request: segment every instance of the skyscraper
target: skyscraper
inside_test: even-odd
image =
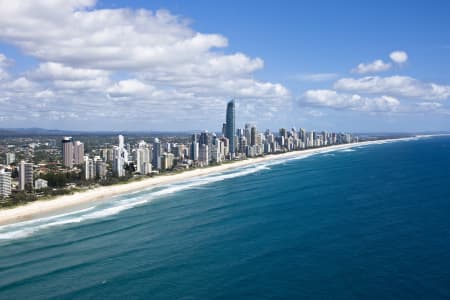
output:
[[[77,140],[74,144],[73,148],[74,158],[74,163],[75,165],[79,165],[83,164],[84,160],[84,145],[82,142],[78,141]]]
[[[19,188],[20,190],[24,190],[27,188],[33,187],[33,164],[31,163],[26,163],[26,162],[22,160],[19,165]]]
[[[11,152],[12,153],[6,153],[6,164],[9,165],[15,162],[15,153]]]
[[[3,171],[5,170],[0,170],[0,198],[5,198],[10,196],[11,194],[11,173],[7,172]]]
[[[136,172],[140,173],[141,174],[147,174],[151,173],[150,154],[150,150],[147,145],[144,141],[139,142],[139,147],[136,151]]]
[[[119,143],[119,147],[115,146],[113,149],[113,172],[116,176],[121,177],[126,175],[125,170],[125,165],[128,164],[128,152],[124,147],[124,138],[121,134],[118,137]]]
[[[74,151],[73,146],[73,141],[72,137],[64,137],[62,140],[62,147],[63,163],[65,167],[72,168],[73,166]]]
[[[199,147],[199,161],[202,166],[208,166],[209,162],[209,152],[208,145],[202,144]]]
[[[235,154],[235,105],[234,100],[232,100],[227,104],[226,119],[226,132],[225,136],[229,139],[229,152],[231,156],[231,158],[233,158]]]
[[[194,134],[192,136],[192,141],[190,147],[190,151],[189,155],[191,160],[197,161],[198,160],[199,152],[199,144],[197,140],[197,136],[198,135]]]
[[[251,146],[255,146],[257,144],[256,142],[257,136],[256,138],[257,132],[256,126],[252,125],[254,126],[251,126],[251,135],[250,142]]]
[[[153,145],[153,151],[152,160],[152,164],[155,169],[161,169],[161,144],[158,138],[155,138]]]

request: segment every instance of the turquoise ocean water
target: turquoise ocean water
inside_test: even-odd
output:
[[[84,210],[14,225],[0,227],[0,299],[446,299],[450,298],[450,137],[436,137],[416,140],[395,142],[324,153],[304,158],[266,163],[119,197]]]

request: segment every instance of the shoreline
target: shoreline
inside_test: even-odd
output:
[[[335,145],[312,149],[300,150],[278,154],[271,154],[260,157],[252,158],[220,165],[190,170],[177,174],[173,174],[148,178],[138,181],[115,185],[99,187],[85,191],[69,195],[58,196],[52,199],[46,200],[40,200],[11,208],[0,209],[0,226],[23,222],[54,214],[63,211],[67,212],[74,211],[78,208],[103,201],[108,201],[107,198],[111,198],[117,196],[174,183],[182,182],[196,177],[200,177],[240,168],[268,161],[274,161],[311,155],[369,145],[381,144],[387,142],[415,140],[415,139],[435,136],[437,135],[420,135],[411,137],[360,142],[356,143]]]

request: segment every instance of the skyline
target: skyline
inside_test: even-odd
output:
[[[348,2],[340,8],[331,3],[299,4],[286,1],[279,6],[256,2],[208,4],[204,1],[189,4],[178,1],[133,2],[134,6],[122,1],[75,1],[35,1],[25,4],[0,1],[0,124],[1,128],[38,127],[52,129],[134,131],[221,130],[218,121],[226,118],[222,107],[232,98],[236,98],[236,124],[253,123],[259,127],[272,129],[288,125],[313,129],[354,132],[440,131],[448,130],[450,86],[448,69],[450,60],[449,22],[445,15],[450,5],[441,0],[428,4],[383,2],[371,5]]]

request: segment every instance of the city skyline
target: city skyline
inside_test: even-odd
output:
[[[305,3],[281,2],[278,6],[268,3],[208,3],[204,1],[188,4],[178,1],[133,2],[115,1],[41,1],[25,3],[0,2],[0,104],[0,128],[38,128],[95,131],[100,130],[123,131],[167,131],[218,130],[216,120],[226,118],[222,107],[231,99],[236,99],[236,123],[250,122],[261,128],[275,129],[283,126],[349,132],[411,132],[448,130],[450,110],[448,102],[450,95],[450,80],[448,70],[450,60],[449,21],[446,15],[450,5],[444,1],[435,1],[431,4],[388,2],[365,4],[349,1],[343,6],[329,2]],[[421,15],[418,21],[414,12],[421,10]]]

